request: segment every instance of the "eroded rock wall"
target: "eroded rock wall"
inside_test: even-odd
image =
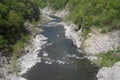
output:
[[[93,28],[92,33],[89,33],[86,40],[83,42],[83,48],[84,52],[88,55],[96,55],[97,54],[106,52],[110,50],[113,50],[120,46],[120,31],[115,31],[104,34],[99,32],[101,31],[94,29]]]

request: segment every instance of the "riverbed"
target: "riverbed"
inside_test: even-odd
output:
[[[40,60],[40,62],[39,62],[30,69],[23,75],[23,77],[29,80],[97,80],[96,75],[96,73],[97,69],[93,66],[95,65],[90,64],[90,61],[81,54],[78,50],[73,44],[72,40],[66,37],[65,34],[65,29],[63,25],[59,24],[61,21],[61,19],[59,18],[53,17],[53,19],[49,22],[40,26],[41,29],[44,30],[35,36],[43,34],[47,39],[47,40],[46,44],[43,45],[41,50],[39,52],[38,56]]]

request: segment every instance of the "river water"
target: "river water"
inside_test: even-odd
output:
[[[96,75],[95,77],[97,69],[93,66],[95,65],[91,65],[89,60],[83,57],[82,53],[79,52],[75,46],[73,46],[72,41],[72,40],[66,37],[65,34],[64,26],[63,26],[57,23],[61,22],[60,21],[59,17],[54,20],[50,21],[50,22],[43,25],[41,27],[44,31],[39,34],[42,34],[49,39],[47,41],[47,44],[44,45],[40,51],[38,56],[39,56],[41,60],[42,61],[38,63],[29,70],[28,71],[25,75],[23,76],[29,80],[97,80]]]

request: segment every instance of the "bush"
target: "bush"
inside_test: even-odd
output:
[[[64,8],[65,8],[66,5],[69,0],[48,0],[48,3],[50,7],[54,10],[60,10]]]
[[[111,66],[115,63],[119,61],[120,61],[120,48],[119,48],[115,51],[109,51],[106,53],[102,53],[98,55],[97,56],[101,58],[101,62],[100,60],[101,64],[100,62],[101,67],[107,67]]]
[[[95,1],[91,0],[69,0],[69,4],[70,16],[69,14],[68,19],[73,21],[76,24],[80,24],[82,28],[87,30],[89,29],[85,27],[87,26],[88,27],[96,26],[95,27],[105,28],[104,27],[108,28],[108,31],[110,31],[114,29],[120,29],[120,14],[119,16],[120,12],[120,0],[94,0]]]

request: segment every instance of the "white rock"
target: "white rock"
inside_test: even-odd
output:
[[[39,35],[35,35],[37,36],[31,40],[32,45],[31,43],[32,47],[31,48],[29,44],[28,47],[27,51],[28,49],[29,51],[30,52],[20,58],[19,61],[20,61],[19,66],[20,64],[21,70],[20,75],[22,75],[27,72],[28,68],[29,69],[37,63],[42,61],[40,59],[38,56],[39,51],[38,53],[38,51],[42,48],[40,47],[48,42],[44,40],[48,39],[47,38],[40,34]],[[28,64],[25,63],[30,63]]]
[[[95,56],[91,56],[93,55],[89,56],[84,56],[87,58],[91,61],[93,62],[98,60],[99,59]]]
[[[66,62],[59,60],[55,61],[60,64],[65,64]]]
[[[55,12],[47,6],[48,7],[46,7],[42,9],[41,8],[41,12],[45,18],[46,17],[47,19],[54,20],[48,16],[50,15],[55,15],[55,16],[63,18],[64,17],[69,14],[69,10],[66,8],[60,11]]]
[[[103,67],[102,70],[101,68],[97,74],[97,76],[98,80],[120,80],[120,62],[115,63],[112,67]]]
[[[58,37],[61,35],[57,34]]]
[[[81,28],[77,33],[74,29],[76,26],[74,23],[70,22],[65,22],[67,23],[62,22],[60,23],[58,24],[64,25],[65,31],[65,35],[66,37],[71,39],[72,40],[74,45],[79,48],[80,48],[80,46],[82,42],[82,38],[83,37],[79,36],[82,30]]]
[[[43,56],[46,57],[48,56],[48,53],[44,52],[43,51]]]
[[[110,50],[112,50],[117,47],[120,46],[120,39],[119,35],[120,31],[113,32],[105,34],[103,34],[96,30],[96,33],[94,30],[92,34],[91,32],[88,37],[83,43],[84,49],[82,50],[84,50],[86,54],[91,55],[100,54],[98,53],[106,52]]]
[[[51,64],[53,63],[49,61],[45,61],[45,64]]]
[[[69,57],[79,59],[85,59],[85,57],[80,57],[76,55],[67,55],[67,57]]]

